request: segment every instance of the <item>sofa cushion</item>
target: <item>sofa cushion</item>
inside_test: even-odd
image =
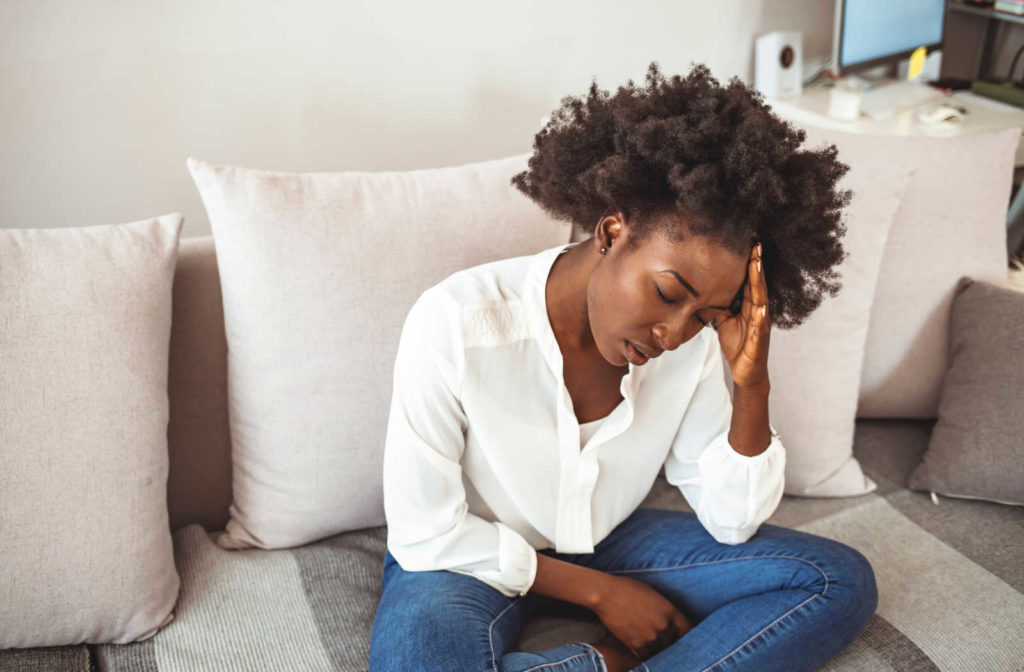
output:
[[[828,664],[827,670],[956,670],[963,668],[1012,671],[1024,656],[1019,614],[1024,612],[1024,567],[1016,560],[1024,554],[1024,509],[977,501],[943,499],[937,507],[926,494],[912,492],[901,485],[927,446],[931,421],[878,420],[857,422],[854,452],[879,489],[861,498],[805,498],[786,495],[767,522],[836,539],[862,551],[873,565],[879,585],[879,608],[862,635]],[[184,582],[178,616],[162,633],[142,643],[96,646],[101,669],[116,672],[141,670],[204,672],[238,668],[240,659],[250,671],[292,669],[351,672],[367,670],[370,638],[378,601],[386,538],[386,527],[348,532],[293,549],[227,551],[214,544],[214,535],[193,524],[175,533],[175,549]],[[561,602],[531,615],[515,648],[534,652],[576,641],[598,642],[606,630],[592,613]],[[660,476],[641,506],[691,512],[679,491]]]
[[[182,216],[176,213],[125,224],[49,229],[0,229],[0,503],[0,647],[47,647],[82,643],[127,642],[148,638],[171,621],[180,583],[174,566],[167,510],[168,347],[171,322],[171,295]]]
[[[13,648],[0,650],[0,670],[7,672],[53,672],[58,670],[62,672],[96,672],[96,668],[92,663],[92,658],[88,644],[62,646],[38,648]]]
[[[950,363],[941,394],[938,420],[930,439],[928,451],[909,478],[908,487],[915,490],[929,490],[950,496],[982,499],[1009,504],[1024,505],[1024,331],[1024,289],[976,280],[965,276],[961,278],[954,292],[950,322]]]
[[[227,401],[227,351],[222,300],[213,236],[181,238],[174,281],[168,393],[170,405],[168,433],[169,464],[168,487],[168,510],[172,532],[191,523],[201,523],[206,529],[223,530],[228,518],[228,509],[231,502],[231,453]]]
[[[955,284],[962,275],[989,282],[1005,282],[1007,265],[1006,214],[1011,192],[1015,153],[1021,137],[1020,127],[964,134],[950,137],[890,137],[885,156],[913,158],[919,166],[907,187],[897,212],[884,254],[871,313],[860,388],[858,417],[935,419],[944,378],[949,367],[948,344],[950,306]]]
[[[787,458],[784,493],[791,495],[833,497],[860,495],[872,491],[876,485],[864,475],[852,451],[861,368],[881,256],[904,189],[914,169],[913,163],[887,151],[888,140],[885,136],[863,135],[807,127],[803,149],[818,148],[832,144],[838,148],[837,159],[851,167],[836,188],[852,190],[852,198],[842,217],[847,228],[842,245],[848,255],[837,268],[842,286],[836,297],[825,295],[819,308],[801,325],[794,329],[772,329],[768,364],[771,383],[769,415],[786,448]],[[727,383],[731,389],[731,376],[726,365]]]
[[[529,254],[565,242],[569,236],[569,224],[555,221],[509,184],[512,175],[526,168],[527,154],[498,160],[445,168],[399,172],[288,173],[215,165],[190,157],[187,163],[209,214],[221,284],[228,355],[228,402],[233,464],[233,497],[226,529],[217,542],[228,548],[295,546],[348,530],[385,524],[382,497],[382,451],[397,343],[404,317],[419,293],[457,270],[502,258]]]

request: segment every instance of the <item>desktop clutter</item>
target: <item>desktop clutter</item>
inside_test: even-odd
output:
[[[923,83],[904,81],[886,84],[871,90],[870,96],[866,96],[861,80],[841,78],[834,81],[829,90],[828,116],[839,120],[856,121],[863,116],[881,118],[900,109],[913,108],[914,118],[921,124],[932,128],[958,130],[965,125],[969,111],[967,107],[959,104],[942,90]]]

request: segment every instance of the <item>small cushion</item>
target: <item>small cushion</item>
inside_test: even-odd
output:
[[[570,225],[554,220],[510,184],[511,176],[527,168],[527,154],[473,164],[402,172],[288,173],[211,164],[189,156],[187,163],[209,215],[221,284],[228,355],[228,398],[233,467],[233,498],[226,530],[216,540],[222,548],[282,548],[300,545],[344,531],[383,525],[382,461],[395,355],[403,321],[417,296],[455,271],[502,258],[532,254],[566,241]]]
[[[935,419],[944,377],[949,366],[948,353],[949,313],[953,289],[961,275],[988,282],[1005,281],[1007,249],[1005,221],[1011,194],[1015,155],[1021,136],[1019,126],[992,131],[965,133],[953,137],[888,136],[889,143],[880,158],[912,158],[918,166],[905,191],[890,232],[878,276],[876,298],[870,309],[870,320],[860,384],[858,417]]]
[[[1024,290],[1006,283],[998,284],[975,280],[965,276],[957,284],[952,302],[949,334],[950,366],[943,383],[937,421],[931,435],[927,452],[908,480],[908,487],[914,490],[928,490],[953,497],[981,499],[1008,504],[1024,505],[1024,355]]]
[[[168,364],[172,287],[182,215],[175,213],[133,223],[53,229],[0,229],[0,607],[0,648],[48,647],[86,643],[124,643],[149,638],[171,621],[180,583],[174,564],[167,509]]]

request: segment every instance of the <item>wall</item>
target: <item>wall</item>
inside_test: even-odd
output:
[[[594,0],[491,2],[447,0],[429,4],[400,0],[214,2],[210,0],[57,2],[53,0],[3,0],[0,9],[0,227],[59,227],[128,222],[170,212],[185,213],[184,237],[209,234],[207,218],[184,162],[190,154],[212,162],[289,171],[400,170],[460,164],[530,151],[541,122],[565,95],[584,95],[594,77],[602,89],[613,90],[631,78],[640,84],[650,61],[657,60],[666,75],[687,73],[695,62],[705,62],[722,84],[735,75],[752,84],[754,36],[776,29],[803,30],[807,73],[828,56],[832,27],[832,2],[819,0],[601,1]]]

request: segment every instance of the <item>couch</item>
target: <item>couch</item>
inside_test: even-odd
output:
[[[228,352],[215,236],[180,239],[174,278],[168,378],[169,403],[167,505],[174,559],[182,584],[173,620],[153,636],[132,643],[84,643],[64,646],[0,650],[0,670],[102,670],[365,670],[386,542],[386,526],[350,530],[290,548],[229,550],[215,543],[216,535],[225,529],[232,500],[232,449],[228,403]],[[872,562],[879,583],[880,607],[859,639],[821,670],[985,670],[1015,672],[1024,668],[1020,639],[1024,639],[1024,508],[986,501],[947,497],[907,488],[907,478],[925,454],[936,418],[856,418],[853,454],[876,489],[853,497],[809,497],[786,495],[768,522],[833,538],[860,549]],[[533,616],[517,644],[521,650],[538,650],[577,640],[598,641],[605,631],[592,613],[569,605]],[[685,499],[660,474],[642,506],[690,511]]]

